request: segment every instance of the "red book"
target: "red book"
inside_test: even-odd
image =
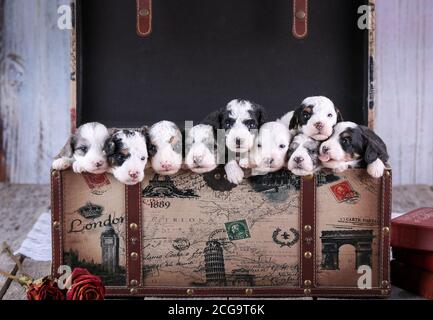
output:
[[[392,250],[393,258],[402,263],[412,266],[418,267],[427,270],[425,271],[433,272],[433,252],[414,250],[394,247]]]
[[[427,251],[433,252],[433,208],[421,208],[410,212],[393,220],[392,219],[391,246],[395,247]]]
[[[433,273],[424,270],[419,268],[406,265],[395,260],[391,261],[391,280],[392,284],[403,289],[414,293],[424,297],[428,299],[433,300]]]

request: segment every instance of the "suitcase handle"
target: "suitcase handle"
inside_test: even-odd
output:
[[[292,32],[294,37],[298,39],[302,39],[306,37],[308,33],[308,0],[293,0],[293,21]],[[137,31],[138,35],[142,37],[146,37],[150,35],[152,31],[152,0],[137,0]]]

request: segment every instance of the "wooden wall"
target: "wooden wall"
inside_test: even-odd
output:
[[[433,0],[377,0],[377,103],[378,107],[376,128],[386,141],[390,151],[394,172],[394,184],[428,184],[433,185]]]
[[[70,71],[69,66],[69,48],[70,37],[69,32],[59,30],[57,26],[58,15],[57,10],[59,5],[70,2],[63,0],[3,0],[3,26],[0,63],[0,116],[3,134],[2,141],[2,150],[6,157],[5,173],[9,181],[16,183],[45,183],[49,182],[50,162],[55,152],[61,148],[70,129],[69,118],[70,91],[69,86]]]
[[[69,97],[69,59],[70,37],[68,31],[60,31],[57,27],[57,6],[70,2],[66,0],[0,0],[0,51],[0,180],[7,180],[16,183],[48,183],[50,160],[62,146],[70,130],[69,115],[70,102]],[[394,169],[394,184],[412,184],[421,183],[433,185],[433,31],[433,0],[377,0],[377,103],[378,107],[376,127],[388,144]]]

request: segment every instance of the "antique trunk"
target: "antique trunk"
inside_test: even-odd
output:
[[[391,170],[381,179],[372,179],[363,169],[351,170],[341,174],[322,172],[313,177],[299,178],[284,170],[267,176],[249,177],[235,189],[226,182],[223,172],[218,169],[208,174],[198,175],[183,171],[171,177],[162,177],[149,170],[143,184],[125,187],[110,175],[75,174],[70,171],[52,173],[53,253],[53,275],[63,265],[84,267],[101,276],[111,296],[335,296],[384,297],[389,295],[389,231],[391,203]],[[266,106],[270,121],[293,109],[307,96],[322,94],[332,98],[347,120],[374,126],[374,2],[362,0],[273,0],[219,0],[153,1],[79,0],[74,2],[75,14],[72,60],[72,127],[91,121],[98,121],[110,126],[132,128],[166,119],[182,124],[184,120],[200,121],[208,113],[236,97],[248,98]],[[371,11],[370,28],[362,28],[362,10]]]

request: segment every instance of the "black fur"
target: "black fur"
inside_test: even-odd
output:
[[[356,154],[361,161],[361,166],[365,166],[370,164],[379,159],[385,164],[388,162],[389,158],[386,145],[380,137],[367,127],[360,125],[354,128],[349,128],[340,134],[340,139],[339,141],[343,150],[356,160],[357,159]]]
[[[142,134],[145,137],[147,149],[149,158],[152,158],[157,153],[157,149],[156,146],[151,143],[151,140],[149,132],[149,128],[146,126],[141,129]]]
[[[110,166],[114,167],[118,167],[122,166],[125,161],[131,156],[122,152],[123,148],[124,150],[124,145],[121,139],[114,133],[110,138],[106,140],[103,150],[107,158],[107,160]]]

